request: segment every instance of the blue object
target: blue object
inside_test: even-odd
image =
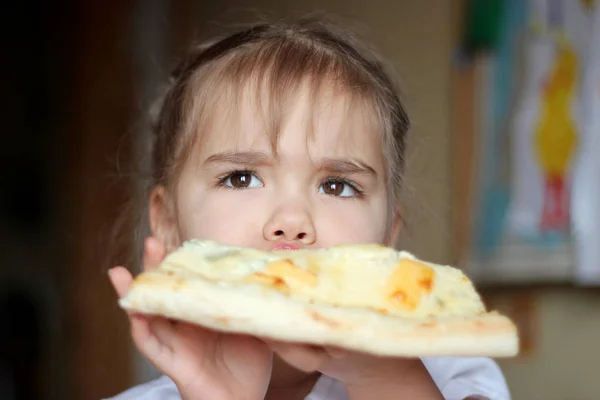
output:
[[[528,13],[527,2],[522,0],[504,0],[503,5],[504,9],[500,23],[499,39],[495,51],[495,65],[493,77],[493,105],[491,127],[483,131],[481,135],[490,135],[490,140],[482,140],[489,145],[483,151],[482,157],[481,195],[475,221],[475,255],[480,258],[489,258],[500,242],[504,229],[506,216],[510,200],[509,184],[503,173],[503,164],[508,157],[508,147],[502,144],[507,142],[506,137],[509,133],[507,128],[510,115],[510,106],[514,85],[514,70],[517,51],[518,35],[523,32],[528,20]]]

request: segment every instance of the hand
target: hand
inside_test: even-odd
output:
[[[324,347],[275,342],[268,342],[271,349],[281,358],[294,367],[307,372],[317,371],[340,381],[344,384],[351,399],[370,399],[375,398],[379,400],[392,399],[435,399],[439,400],[443,398],[437,387],[420,359],[398,358],[385,358],[328,347]]]
[[[265,343],[252,337],[240,335],[222,334],[191,324],[171,321],[165,318],[131,314],[129,316],[132,338],[139,351],[163,373],[171,378],[176,384],[183,399],[241,399],[256,400],[264,398],[270,378],[272,365],[272,353]],[[148,238],[145,245],[144,270],[150,270],[156,268],[165,256],[165,249],[161,242],[154,238]],[[108,271],[111,281],[119,297],[125,296],[134,278],[125,267],[116,267]]]

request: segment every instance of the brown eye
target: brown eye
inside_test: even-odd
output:
[[[231,176],[231,183],[233,187],[243,188],[248,187],[251,181],[252,177],[252,175],[248,173],[238,173]]]
[[[338,196],[343,192],[344,188],[344,183],[340,182],[332,181],[328,181],[330,182],[326,182],[323,186],[323,191],[324,193],[329,195]]]
[[[331,179],[324,182],[319,188],[319,192],[330,196],[341,197],[355,197],[360,196],[361,192],[351,184],[340,180],[335,180]]]
[[[243,189],[261,187],[264,185],[260,180],[254,173],[250,172],[234,172],[222,181],[224,186],[233,188],[238,189]]]

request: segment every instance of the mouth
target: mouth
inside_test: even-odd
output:
[[[271,249],[271,251],[285,251],[298,250],[301,248],[300,247],[292,243],[282,243],[274,245]]]

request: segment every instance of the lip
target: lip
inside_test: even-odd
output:
[[[281,243],[274,245],[271,249],[271,251],[285,251],[298,250],[301,248],[295,244],[291,243]]]

